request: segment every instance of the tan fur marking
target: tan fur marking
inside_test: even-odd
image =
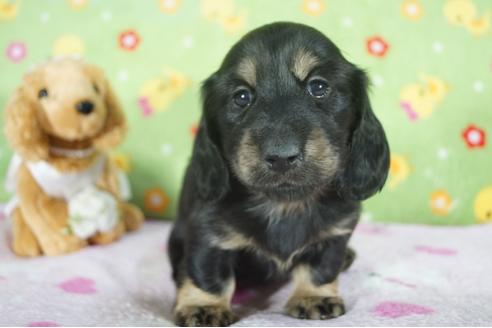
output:
[[[311,132],[305,147],[306,160],[310,162],[316,163],[323,175],[323,176],[328,177],[333,175],[337,171],[339,163],[338,152],[330,144],[325,135],[324,131],[320,128],[316,128]]]
[[[315,296],[329,297],[333,297],[337,296],[337,281],[319,286],[316,286],[312,281],[312,276],[311,271],[309,267],[305,265],[300,265],[294,269],[292,275],[295,288],[292,298],[308,297]]]
[[[252,87],[256,87],[256,66],[252,59],[248,58],[244,58],[239,64],[237,68],[237,74]]]
[[[179,288],[177,292],[175,310],[175,312],[183,311],[186,307],[205,306],[219,306],[230,310],[230,304],[235,287],[234,279],[232,279],[228,282],[226,287],[221,295],[215,295],[207,292],[199,288],[193,283],[191,279],[187,278]]]
[[[310,52],[303,48],[298,51],[299,52],[295,55],[292,70],[296,77],[303,81],[307,77],[310,72],[319,62],[318,58]]]
[[[251,169],[258,165],[258,159],[260,158],[258,146],[254,142],[251,135],[250,131],[246,131],[241,140],[238,152],[238,156],[237,160],[233,162],[234,167],[237,174],[240,179],[247,184],[250,182],[251,176]]]
[[[221,238],[213,238],[211,241],[212,244],[222,249],[227,250],[248,249],[264,255],[270,259],[282,270],[287,270],[292,266],[292,262],[295,256],[303,252],[308,247],[327,238],[346,235],[352,233],[352,229],[344,225],[348,224],[355,218],[349,217],[343,220],[337,225],[328,228],[322,231],[301,247],[296,250],[285,260],[282,259],[265,249],[252,238],[249,238],[229,228],[224,228],[225,236]]]

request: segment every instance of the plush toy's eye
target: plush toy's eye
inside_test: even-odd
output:
[[[252,104],[253,96],[249,90],[245,88],[244,88],[237,91],[236,91],[233,97],[234,103],[238,106],[242,108],[245,108]]]
[[[46,88],[42,88],[38,93],[38,98],[43,98],[48,96],[48,92]]]
[[[100,92],[100,90],[98,86],[96,85],[98,84],[93,83],[93,88],[95,92],[99,94]]]
[[[322,98],[326,96],[329,92],[330,91],[330,87],[328,85],[327,81],[324,80],[319,78],[315,78],[311,80],[310,80],[307,85],[307,89],[309,93],[312,97],[318,98]]]

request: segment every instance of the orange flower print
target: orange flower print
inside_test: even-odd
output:
[[[302,3],[302,10],[307,14],[314,16],[318,16],[322,14],[325,10],[325,4],[323,0],[304,0]]]
[[[164,13],[168,14],[172,14],[176,12],[180,6],[181,4],[181,0],[158,0],[160,10]]]
[[[68,2],[71,8],[75,10],[80,10],[87,6],[88,2],[88,0],[68,0]]]
[[[144,201],[145,209],[151,212],[163,214],[168,207],[170,200],[166,193],[160,188],[156,187],[156,188],[147,189],[144,194]]]
[[[452,208],[453,203],[451,197],[447,191],[443,190],[437,190],[432,193],[431,192],[430,201],[430,207],[433,214],[439,216],[444,216],[448,215],[448,214]]]
[[[127,30],[119,34],[119,44],[120,48],[126,51],[134,51],[139,46],[140,42],[140,36],[133,30]]]
[[[388,44],[382,37],[378,36],[374,36],[369,38],[366,40],[366,47],[369,54],[378,57],[384,57],[389,49],[389,45]]]
[[[401,12],[403,16],[411,20],[416,20],[420,19],[423,13],[423,10],[421,5],[419,1],[415,0],[404,0],[401,6]]]

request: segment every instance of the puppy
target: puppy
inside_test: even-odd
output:
[[[361,201],[380,191],[386,181],[389,165],[389,147],[382,127],[371,108],[367,92],[367,78],[364,72],[346,60],[336,46],[320,32],[307,26],[291,23],[274,23],[255,30],[243,37],[228,53],[218,71],[211,75],[203,85],[203,114],[182,190],[178,217],[169,241],[169,250],[177,292],[174,312],[176,324],[187,326],[230,325],[236,320],[231,310],[230,302],[236,283],[257,285],[274,282],[287,277],[293,279],[294,291],[285,309],[293,317],[305,319],[327,319],[341,316],[345,311],[343,302],[337,293],[337,276],[354,254],[347,250],[347,243],[358,220]]]

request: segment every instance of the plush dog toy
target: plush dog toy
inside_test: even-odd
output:
[[[131,194],[126,176],[108,158],[104,152],[122,142],[126,129],[125,118],[115,95],[100,69],[76,59],[65,58],[51,61],[34,69],[25,76],[22,84],[14,93],[6,108],[6,135],[15,152],[7,176],[7,188],[16,194],[7,207],[7,212],[13,219],[13,251],[20,256],[55,255],[76,251],[89,244],[107,244],[121,237],[125,232],[137,229],[143,221],[143,215],[140,209],[126,202]]]

